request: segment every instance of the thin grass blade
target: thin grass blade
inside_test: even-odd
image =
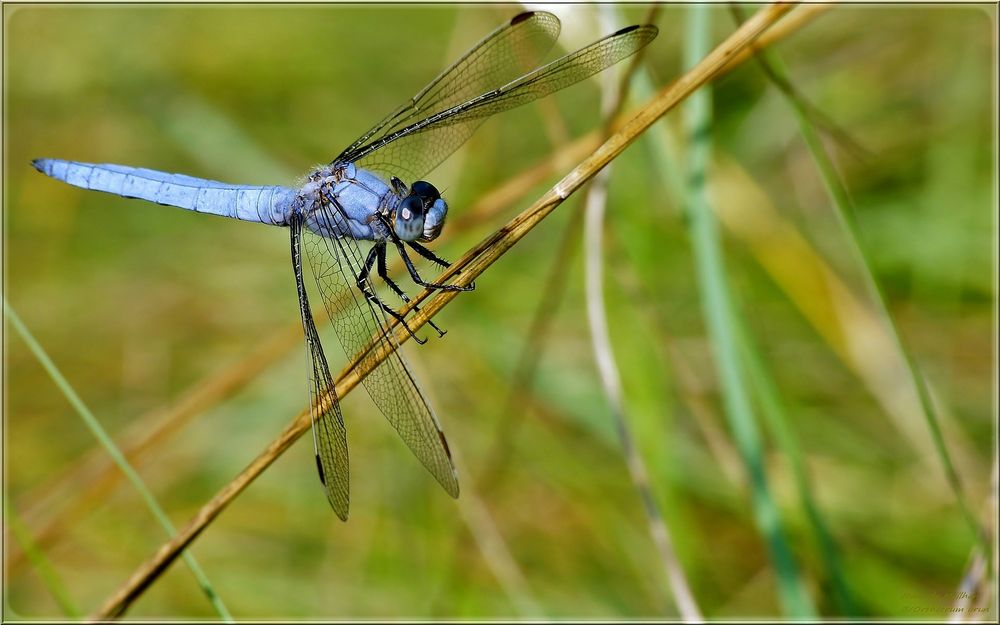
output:
[[[608,188],[613,164],[609,163],[595,176],[586,192],[584,221],[585,283],[588,322],[590,329],[592,349],[611,417],[621,445],[624,458],[647,519],[650,534],[663,566],[673,600],[685,622],[701,622],[703,617],[673,546],[671,534],[651,488],[648,469],[635,441],[626,411],[619,369],[614,354],[609,331],[603,285],[604,274],[603,269],[603,231],[608,199]],[[603,90],[602,109],[607,129],[625,97],[626,78],[621,83],[610,73],[602,77]],[[610,19],[606,8],[602,16]],[[634,70],[637,66],[633,63],[629,70]]]
[[[33,566],[47,589],[66,616],[73,619],[78,619],[82,614],[69,592],[65,584],[52,564],[34,540],[29,529],[14,511],[5,494],[3,502],[5,526],[10,529],[12,536]]]
[[[985,554],[989,548],[982,528],[972,512],[964,492],[961,479],[950,454],[941,429],[939,416],[926,379],[920,371],[918,363],[907,346],[891,311],[885,291],[875,271],[870,253],[862,241],[860,229],[855,217],[856,211],[848,191],[811,120],[810,110],[802,100],[786,89],[778,88],[796,116],[801,135],[822,179],[832,206],[843,229],[869,289],[877,304],[896,348],[906,368],[916,394],[936,452],[962,515],[976,541]],[[780,84],[789,84],[787,69],[779,56],[772,50],[760,50],[756,52],[758,61],[768,68],[766,73]]]
[[[734,327],[734,310],[725,272],[722,248],[714,214],[709,203],[705,183],[710,155],[711,91],[703,87],[688,99],[685,107],[687,132],[691,140],[688,160],[687,207],[699,287],[703,295],[703,309],[722,389],[726,416],[749,475],[753,513],[759,530],[765,539],[776,570],[780,601],[787,615],[796,618],[813,618],[816,614],[787,541],[776,503],[771,495],[764,467],[762,446],[746,383],[746,377],[740,362]],[[685,53],[686,64],[690,66],[702,59],[709,49],[709,7],[692,5],[689,9]]]
[[[132,484],[167,535],[171,536],[177,531],[151,492],[106,431],[49,357],[4,297],[4,314],[66,398],[93,434]],[[190,552],[185,551],[183,555],[185,561],[205,595],[223,620],[227,622],[233,622],[232,617],[222,600],[212,586],[203,570]]]
[[[737,339],[744,364],[767,426],[788,461],[803,510],[812,529],[833,591],[833,596],[843,616],[858,616],[857,608],[842,568],[836,542],[830,531],[813,494],[813,489],[804,458],[789,419],[789,414],[779,390],[766,365],[760,351],[746,325],[742,315],[734,315]]]

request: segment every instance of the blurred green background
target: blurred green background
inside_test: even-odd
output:
[[[262,372],[138,456],[136,466],[176,525],[182,525],[261,450],[308,402],[287,232],[74,189],[39,175],[28,164],[36,156],[122,163],[241,183],[292,184],[424,85],[463,50],[517,11],[514,6],[4,6],[4,294],[101,422],[113,433],[149,430],[190,392],[258,351],[273,335],[290,336]],[[527,342],[564,231],[580,218],[582,194],[572,198],[436,318],[448,336],[404,349],[457,451],[463,495],[453,502],[422,468],[360,390],[345,399],[353,471],[351,520],[340,524],[322,497],[308,439],[296,444],[210,525],[192,549],[234,616],[245,618],[450,617],[671,617],[677,614],[598,381],[589,341],[579,248],[560,268],[566,292],[544,345]],[[949,606],[974,548],[903,370],[785,100],[752,61],[715,83],[709,188],[722,219],[728,280],[785,405],[818,507],[836,542],[856,615],[927,618],[914,606]],[[996,8],[831,6],[777,46],[797,89],[864,149],[827,137],[900,331],[933,389],[948,444],[975,516],[985,513],[994,445]],[[693,593],[708,618],[787,615],[777,597],[775,571],[751,513],[746,476],[725,421],[685,216],[644,137],[615,162],[611,185],[605,267],[609,319],[631,424]],[[79,468],[95,441],[10,326],[5,329],[4,486],[8,513],[22,519],[83,613],[94,609],[164,542],[165,535],[128,484],[90,492]],[[573,138],[600,126],[599,93],[594,81],[489,122],[431,178],[450,200],[454,231],[434,251],[451,260],[509,219],[558,179],[551,175],[492,216],[456,223],[477,198],[554,152],[562,132]],[[769,480],[806,590],[820,616],[844,617],[795,489],[787,457],[762,425]],[[5,536],[5,618],[54,618],[62,611],[9,532]],[[131,607],[131,617],[217,618],[186,567],[178,562]],[[686,7],[664,7],[657,20],[662,35],[646,51],[647,72],[659,87],[681,73]],[[592,7],[576,8],[564,20],[564,45],[573,49],[601,35]],[[538,353],[539,373],[509,400],[522,351]],[[735,29],[727,8],[710,10],[714,43]],[[325,324],[321,329],[334,371],[345,361]],[[622,7],[621,24],[642,21],[646,6]]]

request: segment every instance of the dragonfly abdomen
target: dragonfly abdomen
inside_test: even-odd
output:
[[[35,159],[32,164],[38,171],[77,187],[110,193],[128,198],[136,198],[193,211],[271,225],[286,226],[296,190],[279,186],[233,185],[205,179],[141,168],[111,164],[96,164],[53,159]]]

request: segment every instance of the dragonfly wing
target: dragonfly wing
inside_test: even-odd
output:
[[[548,12],[527,12],[519,14],[487,36],[437,77],[408,102],[385,118],[344,151],[334,162],[351,162],[356,159],[351,155],[364,146],[373,143],[419,120],[447,110],[480,94],[500,87],[538,66],[544,56],[551,50],[560,32],[560,21]],[[407,159],[396,158],[390,163],[372,159],[358,165],[379,171],[389,176],[393,175],[412,180],[422,177],[448,155],[441,155],[439,149],[429,143],[407,151]],[[474,131],[473,127],[463,129],[466,134],[461,140],[452,139],[447,145],[454,145],[449,152],[457,148]]]
[[[490,116],[528,103],[570,86],[609,67],[635,53],[656,38],[658,30],[653,24],[625,28],[518,78],[504,85],[417,121],[355,149],[344,157],[362,167],[389,173],[402,172],[412,179],[419,178],[435,167],[470,137],[476,127]]]
[[[112,164],[95,164],[53,159],[35,159],[32,164],[39,172],[77,187],[105,192],[128,198],[135,198],[194,211],[273,225],[285,225],[290,206],[297,192],[287,187],[238,185],[148,169]]]
[[[354,239],[322,237],[303,229],[302,243],[326,310],[345,352],[352,358],[374,342],[375,347],[359,357],[356,366],[371,365],[380,351],[397,347],[395,334],[385,331],[388,325],[385,313],[370,303],[355,285],[365,259],[357,243]],[[457,497],[459,490],[457,477],[445,437],[437,419],[399,351],[392,352],[361,381],[374,402],[414,454],[451,496]],[[343,210],[332,201],[315,210],[328,213],[314,217],[328,223],[336,221],[330,211]]]
[[[302,219],[295,219],[290,227],[292,259],[300,305],[300,313],[311,367],[309,376],[311,417],[317,468],[329,502],[340,519],[346,521],[349,510],[349,460],[345,426],[336,391],[309,305],[302,268]]]

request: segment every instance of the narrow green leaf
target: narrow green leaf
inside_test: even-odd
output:
[[[77,619],[81,617],[82,613],[74,602],[61,578],[44,553],[35,542],[30,531],[16,514],[5,494],[4,499],[4,517],[7,527],[11,530],[11,534],[35,569],[44,584],[67,617]]]
[[[168,536],[173,536],[177,531],[146,485],[107,432],[58,369],[4,297],[4,314],[87,426],[144,500],[147,506]],[[194,575],[199,585],[223,620],[227,622],[233,622],[232,616],[212,586],[198,563],[189,551],[185,551],[183,558]]]
[[[851,595],[841,564],[836,543],[815,500],[805,461],[788,417],[789,412],[751,334],[747,329],[742,315],[734,315],[737,338],[742,356],[766,423],[775,440],[789,462],[795,484],[806,518],[812,529],[832,588],[832,594],[842,614],[849,616],[857,616],[857,606]]]
[[[709,203],[705,184],[710,154],[711,108],[711,90],[706,86],[693,94],[684,105],[686,128],[691,141],[688,157],[686,204],[704,314],[722,390],[726,417],[749,476],[753,514],[759,530],[765,539],[776,571],[779,597],[785,613],[794,618],[815,618],[815,611],[789,547],[776,504],[771,495],[764,468],[762,447],[740,359],[734,326],[734,312],[725,273],[723,255],[717,224]],[[688,9],[687,36],[684,55],[686,67],[694,65],[709,51],[709,7],[696,5]]]
[[[890,310],[885,291],[875,271],[871,257],[863,242],[850,195],[822,141],[811,117],[806,103],[783,85],[789,85],[788,72],[780,56],[771,49],[757,51],[758,59],[765,71],[779,87],[779,91],[788,103],[796,117],[802,137],[822,179],[832,205],[867,284],[885,321],[894,343],[905,365],[920,403],[923,415],[947,479],[963,516],[984,555],[991,552],[985,533],[973,514],[965,496],[960,477],[948,451],[940,426],[940,421],[926,381],[905,342]]]

